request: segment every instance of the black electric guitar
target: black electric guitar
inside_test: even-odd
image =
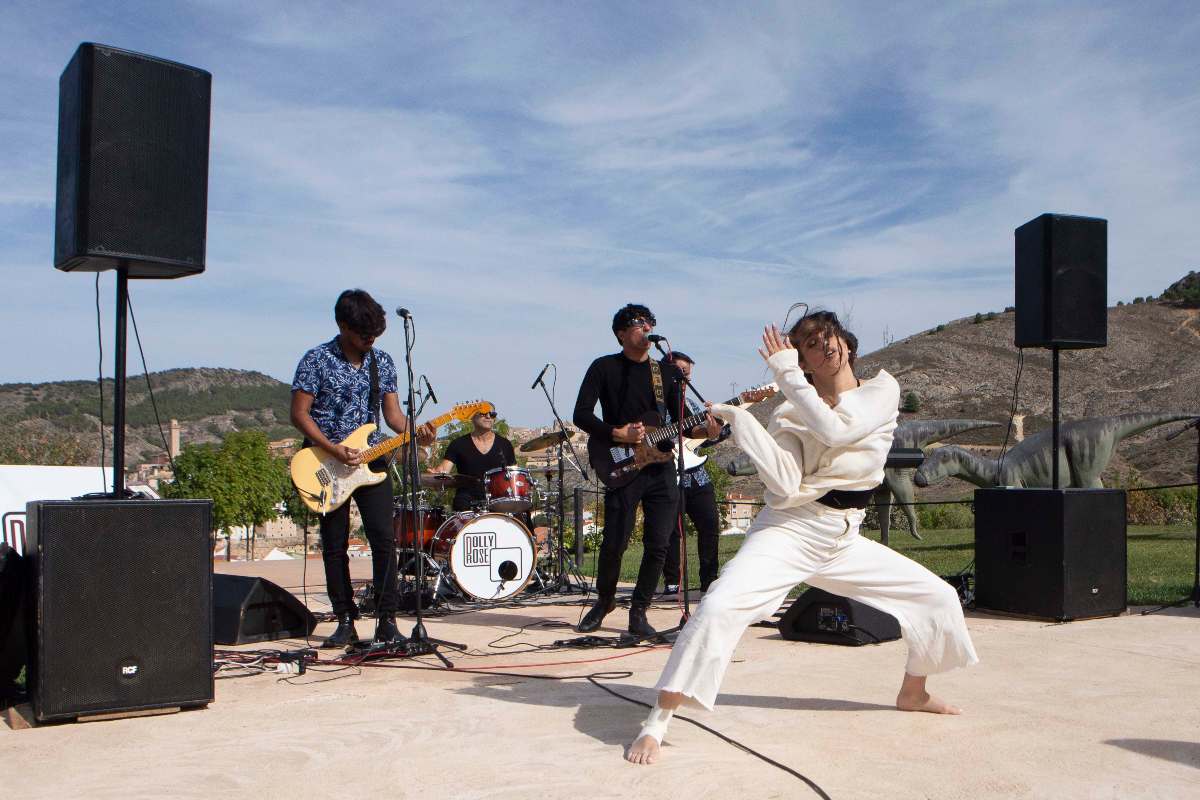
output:
[[[650,464],[673,461],[676,457],[674,446],[681,426],[686,431],[706,422],[706,412],[688,416],[679,423],[664,425],[660,416],[652,410],[633,422],[642,422],[645,427],[645,436],[636,446],[615,442],[606,437],[590,436],[587,446],[589,462],[604,485],[609,488],[619,488],[630,483],[641,469]],[[744,391],[724,403],[728,405],[743,406],[758,402],[776,393],[778,389],[774,383]]]

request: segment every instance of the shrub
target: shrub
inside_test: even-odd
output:
[[[901,411],[908,413],[914,413],[920,411],[920,402],[919,397],[914,391],[910,391],[905,394],[902,406]]]
[[[983,316],[980,312],[976,312],[973,319],[973,324],[980,324],[983,320]]]
[[[997,316],[995,312],[989,312],[985,316],[985,320],[989,321],[994,320]]]
[[[972,506],[966,503],[950,503],[938,505],[927,505],[918,507],[918,523],[922,528],[931,530],[942,529],[968,529],[974,527],[974,517]]]
[[[1144,298],[1140,296],[1133,298],[1132,304],[1140,304],[1144,302]]]
[[[1016,309],[1015,310],[1015,306],[1006,306],[1004,310],[1005,313],[1014,313]]]
[[[1125,305],[1124,301],[1121,301],[1119,300],[1116,305],[1119,307],[1120,307]]]

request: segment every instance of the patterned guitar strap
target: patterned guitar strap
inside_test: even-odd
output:
[[[661,367],[658,361],[650,359],[650,368],[654,393],[658,412],[664,424],[667,424],[671,419],[666,407],[661,371]]]

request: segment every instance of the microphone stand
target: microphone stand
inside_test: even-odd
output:
[[[419,461],[417,453],[417,441],[416,424],[417,408],[415,399],[414,374],[412,363],[412,351],[415,340],[415,328],[410,315],[402,315],[404,322],[407,381],[407,429],[410,437],[405,449],[408,493],[415,522],[413,533],[413,544],[420,551],[417,558],[415,593],[415,611],[416,621],[411,633],[407,649],[409,655],[433,654],[439,658],[447,669],[453,669],[454,665],[438,648],[445,647],[466,651],[466,645],[430,638],[425,628],[422,615],[424,580],[424,541],[418,542],[418,537],[423,537],[424,525],[423,513],[418,499],[419,479]]]
[[[678,377],[684,387],[680,394],[680,408],[675,410],[677,430],[676,443],[676,471],[678,496],[677,505],[676,525],[680,538],[681,561],[680,588],[683,593],[683,612],[678,626],[682,628],[690,618],[689,564],[684,521],[685,502],[683,481],[685,473],[683,421],[686,417],[686,394],[688,386],[703,402],[703,398],[678,368],[679,373]],[[666,361],[671,362],[672,347],[666,337],[653,343]],[[665,351],[661,344],[666,341]]]
[[[569,574],[566,566],[565,528],[564,444],[570,449],[572,466],[579,471],[586,482],[589,478],[567,434],[565,424],[557,412],[554,401],[544,384],[544,369],[535,382],[534,386],[541,386],[555,420],[559,434],[559,441],[557,446],[558,464],[558,513],[557,574],[553,585],[549,588],[560,593],[572,593],[577,590],[586,595],[591,590],[582,576]],[[577,538],[582,535],[582,531],[577,530],[575,534]],[[572,579],[578,580],[578,586]]]
[[[1197,433],[1196,471],[1197,493],[1196,501],[1194,567],[1194,583],[1189,595],[1179,600],[1142,612],[1142,615],[1154,613],[1170,608],[1185,606],[1190,602],[1195,608],[1200,608],[1200,418],[1197,418],[1181,429],[1166,437],[1168,441],[1181,435],[1190,429],[1196,429]]]

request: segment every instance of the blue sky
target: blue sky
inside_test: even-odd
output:
[[[558,365],[557,400],[565,417],[590,359],[615,349],[610,316],[627,301],[648,303],[674,345],[697,359],[698,386],[716,400],[765,377],[755,346],[760,329],[798,300],[844,312],[867,351],[952,318],[1013,304],[1012,229],[1046,210],[1109,219],[1109,301],[1157,292],[1200,263],[1200,89],[1200,8],[1191,3],[703,3],[255,3],[202,0],[190,3],[16,3],[0,17],[0,108],[0,267],[11,290],[0,333],[9,343],[0,382],[94,378],[97,363],[93,275],[58,273],[52,266],[58,77],[80,41],[96,41],[196,65],[214,74],[206,273],[177,281],[130,283],[150,367],[218,366],[253,369],[287,380],[304,349],[333,335],[331,304],[342,287],[365,287],[387,308],[408,306],[417,318],[416,371],[430,376],[442,403],[487,397],[515,424],[547,423],[545,398],[528,387],[546,361]],[[111,375],[113,276],[100,276],[106,375]],[[394,316],[380,346],[402,357],[402,328]]]

